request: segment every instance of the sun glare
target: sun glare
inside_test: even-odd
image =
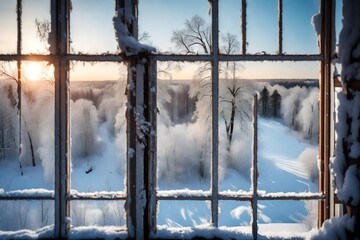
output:
[[[39,63],[35,62],[31,62],[25,66],[24,70],[24,74],[25,78],[32,81],[36,81],[41,80],[43,73],[44,69],[42,65]]]

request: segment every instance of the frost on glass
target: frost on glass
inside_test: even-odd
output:
[[[275,234],[281,236],[288,236],[295,235],[308,232],[312,229],[317,227],[318,217],[318,201],[313,200],[303,201],[293,201],[295,200],[279,201],[276,200],[272,201],[258,201],[258,222],[259,234],[266,235],[271,234]]]
[[[210,186],[211,133],[212,106],[210,68],[210,63],[203,62],[187,63],[164,62],[158,64],[157,101],[158,112],[157,121],[157,169],[158,187],[161,189],[179,189],[183,188],[208,190]]]
[[[53,201],[45,200],[38,201],[18,200],[16,201],[0,201],[0,231],[12,231],[29,229],[30,230],[34,230],[49,226],[54,224],[54,205]]]
[[[209,209],[210,203],[205,201],[174,201],[162,200],[158,202],[158,209],[157,224],[158,226],[178,228],[185,227],[189,227],[210,226],[210,211]]]
[[[219,204],[219,226],[236,227],[242,227],[241,229],[244,231],[251,231],[252,208],[250,202],[246,201],[242,202],[243,201],[220,201]]]
[[[71,133],[71,164],[72,168],[71,175],[71,188],[80,192],[107,191],[122,191],[124,188],[124,177],[126,166],[126,128],[125,121],[126,99],[126,79],[127,73],[125,65],[116,63],[94,63],[72,62],[73,68],[70,72],[70,91]]]
[[[174,0],[170,1],[164,0],[151,1],[141,0],[139,3],[139,38],[140,42],[152,45],[160,52],[165,53],[198,54],[210,54],[211,38],[211,17],[209,14],[209,3],[205,0],[199,0],[195,1],[189,0]]]
[[[73,227],[86,226],[126,226],[126,214],[124,206],[126,202],[122,201],[108,200],[107,201],[83,200],[77,201],[71,201],[70,206],[70,214],[71,224]]]
[[[38,1],[30,0],[23,0],[22,31],[22,54],[49,54],[48,35],[51,29],[50,4],[50,0],[36,0]]]
[[[247,52],[254,54],[272,54],[277,53],[278,49],[278,9],[277,0],[253,0],[247,2]]]
[[[284,53],[293,54],[314,54],[319,53],[318,40],[317,31],[316,33],[314,24],[312,24],[312,17],[320,11],[320,1],[307,0],[299,2],[294,1],[290,0],[283,0],[283,49]],[[319,15],[319,19],[317,21],[321,21],[321,15]],[[321,22],[320,22],[319,31],[321,28]]]
[[[220,0],[219,3],[219,43],[220,53],[229,54],[240,54],[241,46],[242,42],[241,21],[241,1],[235,0]]]
[[[16,190],[28,189],[32,188],[53,189],[54,170],[54,88],[53,67],[45,62],[36,62],[24,61],[21,65],[21,88],[19,88],[19,82],[17,68],[15,63],[0,63],[2,76],[0,80],[1,87],[0,90],[1,105],[0,112],[1,116],[0,139],[0,188],[6,192]],[[19,89],[21,92],[21,99],[18,93]]]
[[[1,1],[0,4],[0,27],[1,25],[0,32],[0,54],[5,54],[16,53],[17,49],[17,25],[16,18],[17,20],[16,9],[16,0],[9,0],[7,1]]]
[[[71,52],[76,53],[90,54],[109,53],[115,53],[119,51],[115,36],[115,32],[113,22],[113,18],[115,15],[115,4],[113,0],[105,0],[101,1],[93,0],[72,0],[72,9],[70,19],[71,45]]]

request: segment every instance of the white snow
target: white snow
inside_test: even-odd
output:
[[[331,218],[331,219],[324,222],[322,228],[318,230],[319,229],[314,229],[307,234],[306,239],[307,240],[323,240],[332,239],[347,240],[350,238],[346,235],[346,231],[348,231],[353,232],[355,227],[355,217],[350,218],[348,215],[345,215],[340,218],[336,217]]]
[[[115,16],[114,15],[113,22],[114,26],[117,40],[120,48],[122,52],[123,52],[128,56],[135,55],[143,53],[147,53],[156,52],[156,49],[150,46],[143,44],[139,43],[133,36],[131,36],[127,26],[122,20],[124,16],[124,9],[118,9]],[[129,18],[125,19],[126,23],[131,22],[133,18],[130,17],[129,14],[125,14]]]
[[[42,238],[44,239],[53,237],[53,225],[49,226],[47,226],[42,228],[35,231],[24,229],[25,230],[13,231],[4,231],[0,230],[0,238],[5,240],[6,239],[22,239],[20,240],[29,239],[37,239]]]
[[[95,239],[93,238],[100,239],[126,239],[128,235],[126,229],[117,227],[113,227],[109,226],[105,227],[89,226],[85,226],[87,227],[80,227],[72,228],[69,234],[69,239]]]

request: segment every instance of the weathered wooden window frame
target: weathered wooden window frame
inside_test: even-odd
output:
[[[20,65],[22,61],[46,61],[54,64],[55,90],[55,189],[53,194],[31,195],[13,195],[9,194],[0,196],[0,200],[54,200],[55,206],[54,237],[68,237],[69,224],[66,218],[70,216],[69,203],[73,200],[127,200],[126,208],[127,214],[127,237],[140,239],[156,235],[156,223],[157,201],[162,200],[206,200],[211,201],[211,223],[213,227],[218,227],[218,206],[220,200],[249,201],[253,209],[252,233],[255,240],[258,234],[257,221],[257,200],[319,200],[319,224],[330,217],[333,199],[330,186],[329,162],[331,145],[330,136],[332,130],[331,115],[331,98],[333,91],[331,72],[331,63],[334,47],[334,13],[335,5],[334,0],[329,1],[321,0],[322,28],[320,39],[320,54],[284,54],[282,42],[283,36],[282,0],[278,0],[278,54],[248,54],[246,44],[247,0],[239,0],[242,4],[241,24],[242,42],[242,53],[237,55],[219,54],[219,0],[211,0],[212,36],[213,49],[209,55],[201,55],[155,54],[140,56],[131,56],[111,54],[99,55],[69,54],[70,30],[69,32],[70,0],[51,0],[51,33],[54,39],[55,47],[49,55],[21,54],[21,11],[18,11],[18,46],[16,54],[0,55],[0,61],[17,61]],[[306,196],[298,194],[288,195],[280,197],[272,193],[264,194],[257,193],[257,181],[252,182],[252,193],[247,195],[235,192],[231,193],[219,192],[218,180],[218,133],[219,63],[228,61],[320,61],[320,118],[319,155],[321,159],[319,181],[319,193],[310,193]],[[127,157],[127,193],[115,194],[101,194],[96,196],[83,194],[71,194],[69,167],[70,158],[69,95],[69,61],[88,61],[123,62],[128,64],[128,81],[135,83],[134,92],[128,93],[128,100],[132,106],[142,106],[146,105],[143,112],[134,112],[134,108],[127,110],[127,137],[128,149],[132,148],[137,150],[137,154]],[[156,64],[163,61],[170,61],[191,62],[204,61],[211,62],[212,70],[212,148],[211,171],[211,188],[208,194],[202,195],[190,191],[185,194],[176,191],[170,196],[161,191],[156,191],[156,133],[156,102],[156,93],[151,89],[156,89]],[[137,38],[137,0],[116,0],[116,10],[120,7],[130,10],[135,19],[131,32]],[[139,145],[137,130],[141,123],[137,122],[135,114],[140,114],[151,127],[147,135],[145,148]],[[256,180],[257,172],[257,126],[254,120],[253,167],[252,178]],[[22,0],[17,0],[18,7],[22,6]]]

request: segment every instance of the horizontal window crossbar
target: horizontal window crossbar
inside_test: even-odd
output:
[[[308,54],[287,55],[281,54],[282,55],[276,54],[275,55],[269,54],[257,54],[235,55],[228,55],[218,54],[218,61],[321,61],[323,58],[323,56],[319,54],[312,54],[306,55]],[[192,62],[199,61],[212,61],[212,55],[153,55],[153,58],[158,61],[188,61]]]
[[[55,55],[41,55],[35,54],[21,55],[15,54],[13,55],[0,55],[0,61],[48,61],[50,62],[56,59],[60,60],[75,61],[99,62],[122,62],[125,60],[124,59],[123,55],[111,54],[94,55],[82,54],[77,54]]]
[[[198,191],[194,190],[190,191],[182,190],[173,190],[171,191],[159,191],[157,195],[157,200],[212,200],[211,194],[210,192]],[[305,193],[297,193],[293,192],[285,193],[263,193],[259,192],[257,196],[255,196],[257,200],[320,200],[325,199],[325,195],[321,193],[313,193],[309,192]],[[254,196],[253,197],[252,192],[232,192],[220,192],[218,196],[218,200],[252,201]]]
[[[123,62],[125,58],[122,54],[103,54],[99,55],[83,54],[50,55],[42,55],[34,54],[20,55],[16,54],[12,55],[6,54],[8,55],[0,55],[0,61],[21,61],[19,60],[28,61],[51,61],[55,59],[59,59],[71,61],[108,62]],[[310,55],[302,54],[293,55],[275,54],[257,54],[235,55],[228,55],[218,54],[218,61],[321,61],[323,58],[323,56],[319,54],[308,54]],[[200,61],[212,61],[212,55],[173,55],[175,54],[168,55],[156,54],[152,56],[155,60],[160,61],[187,61],[191,62]]]
[[[88,192],[80,193],[76,191],[72,190],[68,196],[67,195],[67,200],[126,200],[127,196],[128,195],[124,192],[107,192],[103,191],[101,192]]]
[[[6,192],[1,192],[0,190],[0,200],[54,200],[54,191],[50,190],[42,189],[28,189],[24,190],[18,190]]]

